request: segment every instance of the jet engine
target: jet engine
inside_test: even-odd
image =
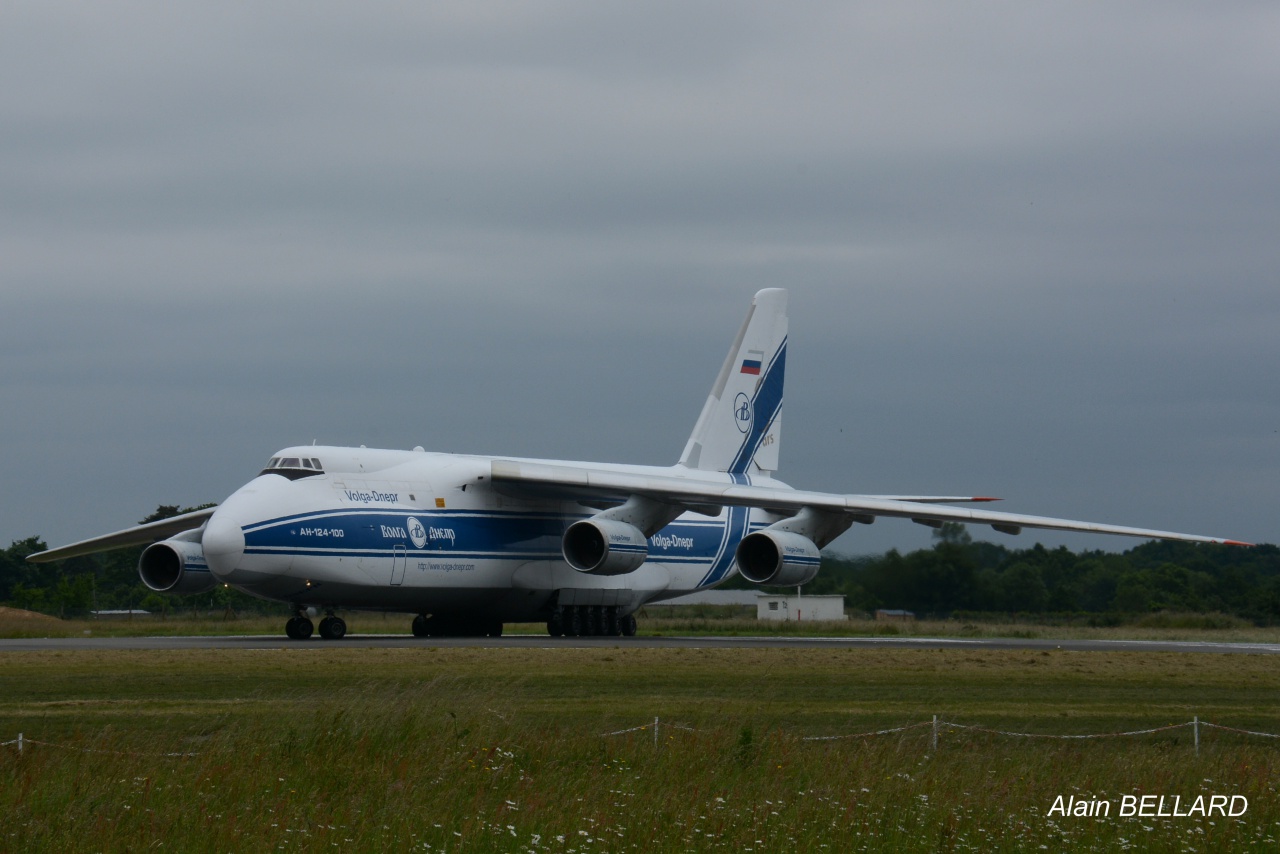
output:
[[[625,522],[597,517],[578,521],[568,528],[562,540],[562,552],[565,559],[573,568],[581,572],[599,575],[619,575],[629,573],[640,567],[648,558],[648,540],[640,529]]]
[[[776,586],[793,586],[802,585],[813,579],[819,571],[821,557],[819,550],[813,541],[797,533],[769,528],[744,536],[736,550],[736,560],[739,571],[746,580],[758,584]]]
[[[144,550],[139,561],[139,575],[146,586],[154,591],[178,595],[187,595],[205,592],[214,588],[217,583],[207,566],[200,543],[182,539],[185,535],[152,544]]]

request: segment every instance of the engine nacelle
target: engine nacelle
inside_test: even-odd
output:
[[[782,530],[765,529],[743,537],[736,550],[736,560],[739,571],[746,580],[758,584],[776,586],[791,586],[802,585],[813,579],[818,574],[821,558],[820,551],[812,541],[802,535]]]
[[[144,550],[139,561],[138,570],[142,581],[150,590],[177,595],[187,595],[205,592],[214,588],[217,584],[206,563],[200,543],[175,538],[152,544]]]
[[[579,521],[569,527],[562,540],[562,552],[565,559],[573,568],[581,572],[599,575],[618,575],[631,572],[640,567],[648,558],[648,541],[641,530],[630,524],[614,520],[593,518]]]

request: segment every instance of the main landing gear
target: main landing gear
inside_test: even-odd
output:
[[[286,624],[286,633],[288,637],[294,640],[305,640],[310,638],[314,631],[314,626],[310,619],[302,615],[296,615],[288,620]]]
[[[286,635],[293,640],[306,640],[310,638],[315,630],[313,623],[304,613],[300,612],[286,622]],[[345,636],[347,628],[344,620],[330,612],[319,622],[319,632],[322,639],[329,640],[339,640]]]
[[[620,615],[616,606],[595,606],[579,605],[577,606],[557,606],[547,624],[548,634],[553,637],[572,636],[635,636],[637,629],[637,621],[633,614]]]
[[[346,635],[347,628],[344,620],[330,613],[320,621],[319,628],[319,632],[321,637],[326,640],[340,640]]]

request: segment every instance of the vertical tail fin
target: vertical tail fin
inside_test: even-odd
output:
[[[680,464],[695,469],[743,474],[776,471],[778,466],[787,336],[787,292],[783,289],[764,289],[755,294],[751,308],[732,346],[681,457]]]

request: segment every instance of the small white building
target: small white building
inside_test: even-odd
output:
[[[759,620],[830,621],[848,620],[844,610],[844,597],[840,595],[822,595],[806,596],[757,594],[757,616]]]

